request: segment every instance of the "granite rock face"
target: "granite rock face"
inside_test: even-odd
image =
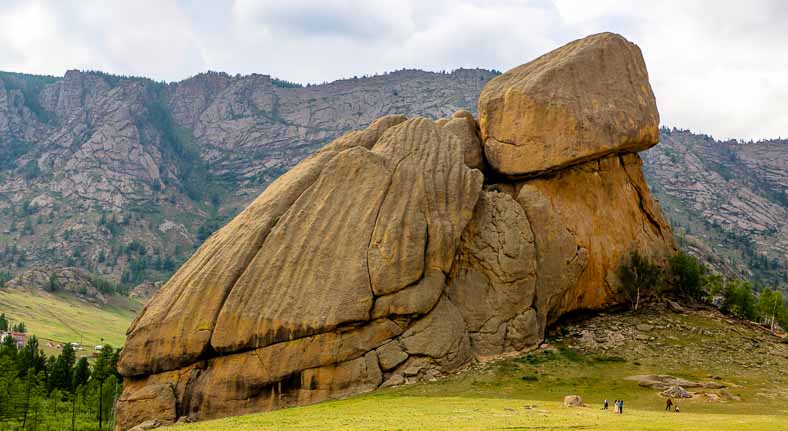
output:
[[[589,160],[549,169],[533,177],[513,179],[483,155],[480,130],[473,116],[462,110],[441,121],[386,115],[365,129],[338,138],[279,178],[236,218],[212,236],[147,305],[129,329],[128,340],[118,365],[125,383],[118,407],[118,430],[125,431],[146,419],[171,423],[182,417],[198,420],[306,404],[389,386],[436,378],[462,369],[472,362],[535,348],[543,339],[546,326],[566,312],[582,308],[600,308],[616,302],[616,271],[626,253],[637,250],[661,263],[676,250],[671,231],[643,179],[637,147],[619,146],[617,152],[592,152]],[[581,107],[589,122],[583,128],[601,127],[598,139],[610,138],[607,108],[592,104]],[[622,105],[632,119],[650,115],[650,106]],[[606,49],[631,51],[630,43],[616,43]],[[553,64],[559,78],[572,62]],[[605,76],[605,61],[595,73]],[[550,149],[532,152],[539,158]]]
[[[486,158],[493,168],[504,175],[513,177],[532,176],[610,154],[645,150],[659,142],[659,116],[643,58],[638,47],[617,34],[602,33],[569,43],[524,65],[517,67],[490,81],[481,92],[478,105],[479,119]]]

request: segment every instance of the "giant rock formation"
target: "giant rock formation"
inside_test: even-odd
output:
[[[125,381],[117,407],[117,429],[124,431],[149,418],[171,423],[183,416],[199,420],[300,405],[446,375],[476,361],[535,348],[543,339],[545,328],[565,312],[614,304],[619,283],[615,273],[626,254],[635,250],[662,263],[676,250],[672,232],[643,178],[638,151],[657,144],[658,113],[639,48],[616,34],[604,33],[578,40],[493,79],[480,94],[478,122],[465,110],[438,121],[392,115],[380,118],[364,130],[349,132],[309,157],[273,183],[238,216],[207,240],[162,288],[131,325],[118,368]]]

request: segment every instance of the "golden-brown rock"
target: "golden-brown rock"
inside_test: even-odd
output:
[[[375,121],[367,130],[350,132],[328,145],[321,151],[303,161],[272,184],[238,216],[208,239],[147,304],[129,328],[125,349],[118,365],[119,371],[126,376],[155,373],[178,368],[193,362],[207,350],[218,315],[230,291],[259,251],[271,230],[295,202],[318,178],[323,169],[340,150],[356,147],[371,147],[388,128],[403,121],[403,116],[387,116]]]
[[[483,169],[483,161],[481,140],[480,140],[478,123],[468,111],[461,110],[453,114],[452,118],[447,121],[442,125],[444,129],[449,131],[459,138],[462,144],[464,151],[464,156],[466,165],[472,168],[479,169]]]
[[[462,315],[471,337],[473,352],[477,357],[484,358],[523,348],[523,340],[531,341],[541,339],[537,324],[526,330],[521,326],[510,331],[508,327],[511,321],[533,305],[537,276],[534,238],[529,222],[522,207],[508,194],[493,192],[483,192],[477,204],[473,218],[464,232],[447,288],[448,297],[457,307]],[[518,323],[527,322],[521,318]]]
[[[617,302],[615,294],[619,287],[617,270],[630,251],[636,251],[664,265],[667,258],[676,251],[672,230],[650,194],[641,170],[641,160],[636,153],[620,156],[611,156],[564,170],[553,176],[532,179],[521,184],[517,200],[524,208],[535,234],[538,258],[537,309],[542,316],[541,324],[552,321],[564,312],[585,308],[598,308]]]
[[[531,176],[614,153],[643,151],[657,143],[659,118],[644,61],[638,47],[617,34],[602,33],[572,42],[521,66],[517,67],[490,81],[483,90],[478,101],[479,120],[486,158],[490,166],[499,173],[512,177]]]

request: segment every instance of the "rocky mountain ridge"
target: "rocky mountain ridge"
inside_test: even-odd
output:
[[[446,74],[408,70],[305,87],[261,75],[235,76],[210,71],[177,83],[164,84],[141,78],[113,76],[97,72],[69,71],[61,78],[0,72],[0,266],[15,274],[31,268],[50,265],[69,266],[132,286],[141,282],[165,280],[207,236],[237,213],[274,179],[325,143],[354,128],[365,127],[378,116],[395,113],[438,119],[462,108],[475,113],[475,102],[484,84],[497,73],[483,70],[461,70]],[[756,279],[771,285],[788,286],[786,206],[788,145],[784,139],[744,144],[720,141],[685,130],[660,129],[661,145],[643,153],[646,178],[675,226],[681,245],[726,275]]]
[[[661,144],[644,153],[644,171],[654,194],[661,201],[683,247],[700,257],[709,265],[725,275],[756,280],[769,285],[788,287],[788,148],[788,140],[768,140],[757,142],[718,141],[706,135],[694,134],[686,130],[661,128]]]

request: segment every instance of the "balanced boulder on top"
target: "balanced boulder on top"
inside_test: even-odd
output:
[[[505,73],[489,82],[482,91],[478,104],[480,126],[487,161],[499,173],[512,177],[532,176],[615,153],[642,151],[658,143],[659,116],[644,61],[638,47],[617,34],[603,33],[575,41]]]

